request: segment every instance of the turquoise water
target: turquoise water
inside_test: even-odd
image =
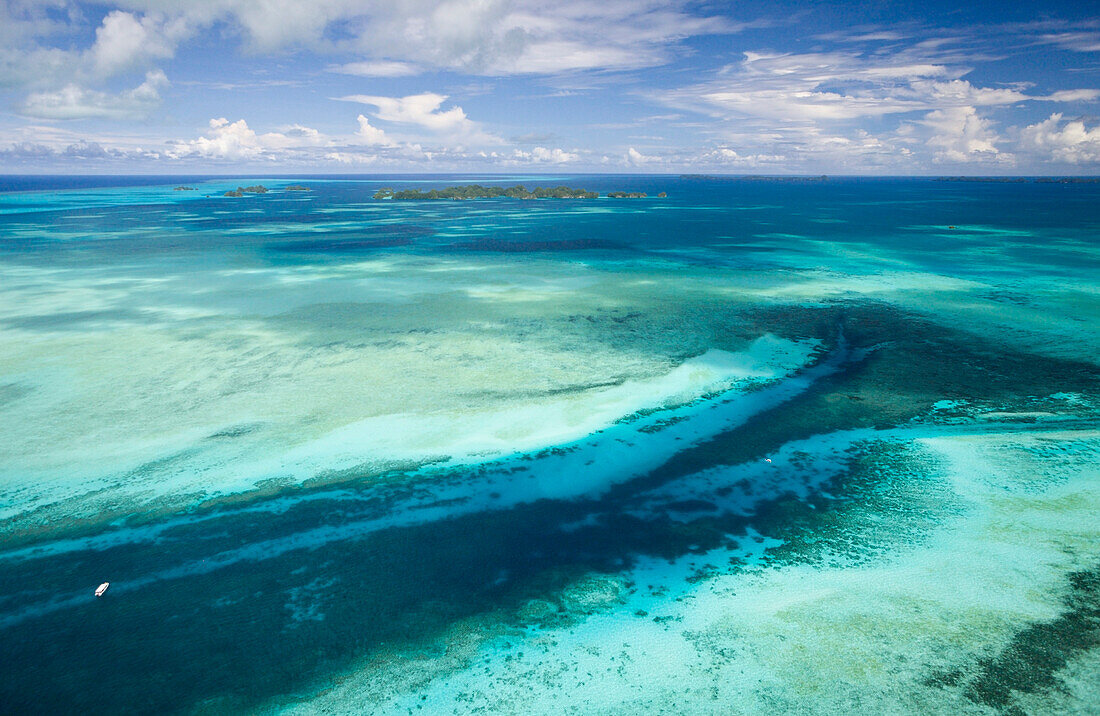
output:
[[[924,179],[835,179],[807,184],[630,176],[418,177],[0,178],[0,436],[0,700],[6,712],[453,713],[1080,712],[1100,709],[1100,652],[1095,621],[1100,604],[1100,184],[962,184]],[[421,188],[475,182],[649,192],[650,199],[429,202],[372,201],[378,187]],[[259,183],[270,193],[225,199],[226,189]]]

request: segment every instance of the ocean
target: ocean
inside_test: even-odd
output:
[[[769,178],[565,174],[556,176],[0,177],[0,711],[7,713],[695,713],[1097,713],[1100,695],[1100,183],[943,181],[933,178]],[[376,201],[376,190],[470,185],[583,187],[600,199]],[[269,191],[233,198],[224,192],[253,184]],[[646,198],[606,198],[620,189]]]

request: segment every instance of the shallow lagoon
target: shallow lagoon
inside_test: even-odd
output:
[[[17,711],[327,712],[704,713],[840,711],[1087,712],[1100,708],[1096,622],[1100,568],[1100,422],[1098,416],[1100,190],[1095,186],[840,179],[806,185],[621,176],[554,179],[593,190],[668,191],[668,199],[372,203],[374,189],[405,180],[317,180],[261,179],[273,192],[234,200],[216,196],[242,179],[0,193],[0,575],[9,588],[0,593],[0,699]],[[296,182],[313,186],[308,194],[278,190]],[[112,589],[97,601],[91,590],[106,579]]]

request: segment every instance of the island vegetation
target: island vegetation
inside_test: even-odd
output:
[[[598,193],[589,191],[562,186],[550,188],[538,187],[529,191],[523,184],[510,187],[488,187],[475,184],[423,191],[414,189],[396,191],[388,187],[381,188],[374,195],[374,199],[415,200],[464,200],[488,198],[533,199],[555,198],[560,199],[577,199],[598,198]]]
[[[225,192],[223,196],[228,197],[241,197],[246,193],[264,194],[268,192],[267,188],[261,185],[255,185],[247,187],[242,187],[238,186],[236,190],[232,190]]]
[[[1020,177],[1005,177],[973,176],[945,176],[943,177],[936,177],[934,181],[953,182],[993,183],[1025,183],[1027,179]]]
[[[787,176],[765,175],[717,175],[695,174],[680,175],[679,179],[697,180],[743,182],[771,182],[792,183],[815,182],[823,182],[828,180],[827,175],[813,176]]]
[[[303,185],[289,185],[284,187],[284,191],[311,191],[311,188]]]
[[[1064,176],[1060,177],[1054,176],[1036,177],[1002,176],[944,176],[935,178],[936,181],[953,182],[1000,183],[1045,183],[1071,184],[1086,183],[1084,184],[1100,183],[1100,177],[1092,176]]]
[[[173,189],[176,191],[193,191],[197,190],[193,187],[187,186],[178,186]]]
[[[416,189],[398,190],[388,187],[379,188],[372,197],[377,200],[462,200],[503,198],[528,200],[539,199],[594,199],[600,197],[598,192],[564,186],[526,188],[523,184],[510,187],[484,186],[477,184],[471,184],[424,191]],[[606,194],[612,198],[646,198],[646,193],[618,191]],[[664,191],[660,193],[661,198],[667,196]]]

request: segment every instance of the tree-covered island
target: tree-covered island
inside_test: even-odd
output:
[[[247,187],[242,187],[238,186],[236,190],[231,190],[224,193],[223,196],[228,197],[241,197],[246,193],[262,194],[267,193],[268,189],[262,185],[255,185]]]
[[[400,200],[464,200],[490,198],[529,199],[594,199],[600,197],[597,192],[563,186],[553,187],[539,187],[529,190],[521,184],[511,187],[488,187],[475,184],[423,191],[414,189],[396,191],[389,187],[382,187],[372,197],[377,200],[387,199]],[[614,195],[629,198],[645,197],[645,194],[617,192],[611,192],[608,196]]]

